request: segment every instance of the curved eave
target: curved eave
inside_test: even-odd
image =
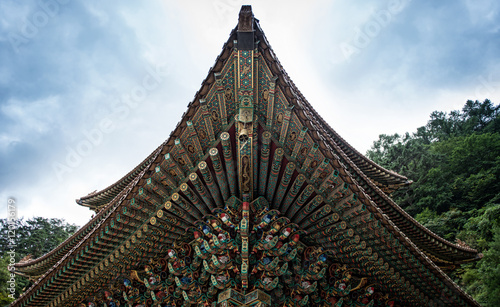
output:
[[[448,265],[455,265],[479,260],[483,256],[476,250],[468,247],[455,244],[437,235],[422,225],[412,217],[383,192],[379,190],[376,195],[371,195],[372,199],[378,200],[379,206],[404,233],[431,258],[438,264],[445,266]],[[376,191],[377,187],[372,187],[372,191]]]
[[[38,276],[42,275],[59,262],[66,254],[72,250],[93,231],[95,227],[105,219],[106,210],[102,210],[76,232],[51,251],[44,255],[38,258],[17,263],[14,266],[16,274],[18,273],[30,276]]]
[[[97,192],[93,192],[76,200],[78,204],[89,208],[94,210],[110,202],[131,182],[149,165],[154,157],[156,150],[149,155],[149,156],[133,169],[119,180],[113,184],[102,190]]]
[[[318,113],[314,112],[315,114],[326,128],[329,135],[350,160],[355,163],[364,174],[369,178],[379,187],[389,193],[398,189],[404,186],[410,185],[413,182],[406,177],[395,172],[384,168],[371,160],[362,154],[353,147],[345,140],[332,128],[322,119]],[[299,91],[300,98],[305,99]]]
[[[316,135],[321,149],[327,152],[331,150],[339,155],[339,160],[352,170],[353,174],[371,198],[377,198],[383,201],[379,206],[395,224],[401,230],[427,254],[442,263],[450,263],[457,264],[477,260],[482,257],[477,250],[452,243],[440,237],[423,226],[402,209],[387,196],[386,192],[390,192],[402,186],[412,184],[407,178],[394,172],[387,170],[365,157],[353,148],[332,129],[329,125],[314,109],[300,92],[288,75],[274,53],[258,23],[256,23],[258,29],[257,34],[263,49],[264,58],[274,75],[279,77],[277,83],[283,90],[288,99],[294,106],[294,110],[309,129],[312,135]]]
[[[71,246],[68,252],[61,257],[53,258],[56,262],[48,268],[33,284],[30,288],[25,291],[17,300],[12,303],[12,306],[16,306],[19,304],[27,304],[41,288],[51,282],[51,279],[57,278],[57,276],[64,275],[64,267],[69,264],[69,260],[79,254],[89,243],[94,241],[96,237],[102,236],[104,226],[110,219],[116,215],[116,211],[138,182],[140,177],[146,173],[144,169],[120,194],[84,226],[81,230],[85,229],[87,231],[83,238],[77,241],[77,244]],[[66,244],[66,242],[76,238],[78,234],[78,231],[54,250],[39,258],[28,262],[15,264],[16,271],[23,272],[22,268],[33,266],[45,259],[53,257],[57,250]],[[68,279],[62,279],[67,282],[71,281],[74,276]],[[96,254],[95,260],[99,260],[99,254]],[[159,155],[158,150],[152,154]],[[82,267],[81,270],[86,270],[88,267]],[[60,287],[66,287],[62,283]]]

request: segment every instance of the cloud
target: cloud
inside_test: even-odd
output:
[[[424,1],[391,0],[387,1],[365,1],[362,6],[358,2],[333,3],[318,16],[309,43],[316,43],[319,47],[310,50],[317,72],[330,87],[322,91],[333,93],[329,107],[319,106],[326,113],[325,118],[333,123],[342,121],[345,116],[352,118],[349,125],[333,125],[345,138],[363,151],[369,146],[369,140],[376,139],[379,132],[390,133],[412,131],[417,127],[424,124],[433,110],[450,110],[462,107],[467,99],[481,99],[490,98],[497,102],[500,94],[500,75],[497,77],[499,46],[496,32],[499,26],[498,18],[491,18],[498,15],[499,6],[490,1],[484,4],[488,11],[469,1],[444,2]],[[479,78],[490,79],[489,90],[476,90],[482,86]],[[343,52],[342,44],[349,44],[355,49],[351,54]],[[391,12],[390,8],[398,5],[403,9]],[[371,124],[370,129],[366,129],[367,124]],[[484,16],[485,20],[479,21]]]
[[[32,22],[38,12],[44,12],[35,0],[24,4],[12,3],[2,3],[2,9],[19,13],[4,16],[1,22],[0,56],[2,60],[0,76],[0,157],[2,162],[1,195],[17,196],[21,201],[17,203],[22,207],[21,213],[30,213],[32,209],[36,195],[45,195],[47,207],[59,208],[63,203],[51,204],[50,197],[57,193],[57,200],[73,207],[78,212],[73,200],[89,192],[84,190],[70,196],[60,197],[63,184],[71,185],[71,181],[59,182],[52,166],[56,163],[65,163],[68,153],[86,139],[86,132],[92,131],[104,120],[113,115],[114,105],[126,95],[131,95],[130,90],[141,83],[148,70],[157,65],[163,55],[150,56],[153,43],[147,41],[155,36],[144,32],[145,28],[153,29],[145,16],[145,12],[158,11],[159,3],[147,7],[130,3],[82,4],[74,2],[59,6],[57,13],[42,27],[37,28],[37,34],[13,46],[8,38],[14,35],[23,36],[23,24]],[[117,152],[104,145],[95,147],[83,163],[65,174],[64,180],[75,180],[74,175],[84,177],[86,165],[87,172],[95,174]],[[87,176],[87,188],[101,189],[118,179],[132,167],[130,161],[115,173],[110,170],[107,176],[100,181],[95,181],[96,176]],[[115,117],[115,126],[122,127],[133,122],[133,126],[122,130],[130,135],[137,126],[143,125],[148,115],[143,113],[141,122],[135,121],[134,114],[120,120]],[[138,163],[163,140],[156,138],[156,144],[138,152],[139,156],[132,160]],[[142,30],[137,19],[135,25],[130,22],[130,15],[143,9]],[[125,137],[107,135],[99,146],[120,138],[122,148],[126,142]],[[46,181],[55,184],[47,191],[41,189],[47,188]],[[68,216],[72,220],[82,224],[84,220]],[[142,37],[135,35],[136,31],[142,31]],[[30,191],[28,197],[24,197],[24,191]],[[57,214],[57,210],[51,210],[51,214]],[[101,186],[93,187],[94,181]],[[148,93],[149,98],[154,97],[153,93]],[[172,35],[163,35],[166,40]],[[154,35],[162,35],[161,30]]]

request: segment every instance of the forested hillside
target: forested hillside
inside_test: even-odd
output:
[[[8,219],[0,219],[0,283],[2,287],[0,290],[0,306],[7,306],[13,299],[8,295],[12,293],[7,288],[12,279],[11,272],[9,270],[12,261],[18,262],[24,257],[29,256],[33,259],[39,258],[56,247],[77,230],[78,226],[66,223],[63,219],[35,217],[25,220],[22,218],[10,223]],[[33,283],[26,278],[16,274],[15,279],[15,298],[20,297],[18,296]]]
[[[426,227],[442,237],[454,242],[463,242],[469,246],[477,249],[485,255],[479,262],[464,265],[450,276],[484,306],[500,306],[500,105],[496,106],[487,99],[484,102],[468,101],[461,111],[453,111],[449,113],[435,111],[431,115],[427,125],[418,128],[412,133],[388,135],[380,135],[367,153],[368,157],[383,166],[406,176],[414,182],[410,187],[396,191],[391,196],[399,205]]]

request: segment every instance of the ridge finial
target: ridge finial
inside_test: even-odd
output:
[[[253,25],[254,21],[251,5],[243,5],[240,11],[239,16],[237,35],[237,48],[240,50],[252,50],[255,48],[254,29]]]
[[[239,15],[238,30],[238,32],[253,32],[253,15],[251,5],[243,5],[241,8]]]

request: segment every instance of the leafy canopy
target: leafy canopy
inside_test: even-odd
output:
[[[385,135],[380,135],[366,155],[371,159],[386,168],[391,169],[406,176],[414,182],[410,187],[396,191],[391,196],[400,206],[413,216],[422,224],[443,238],[450,240],[458,239],[484,253],[483,259],[478,262],[464,265],[453,273],[452,277],[468,291],[480,303],[485,306],[500,306],[500,105],[496,106],[488,100],[481,102],[468,100],[461,111],[456,110],[449,113],[438,111],[432,113],[427,124],[418,128],[412,133]]]
[[[7,281],[11,278],[8,270],[8,266],[11,256],[7,252],[14,250],[15,260],[17,262],[26,256],[31,255],[33,259],[40,257],[55,248],[77,230],[77,225],[69,224],[62,219],[35,217],[27,220],[21,219],[15,220],[13,224],[9,224],[8,219],[0,219],[0,284],[7,285]],[[16,275],[15,279],[16,283],[16,298],[31,284],[26,278]],[[6,286],[0,289],[0,306],[7,304],[13,300],[8,297]],[[9,234],[9,226],[11,231]]]

